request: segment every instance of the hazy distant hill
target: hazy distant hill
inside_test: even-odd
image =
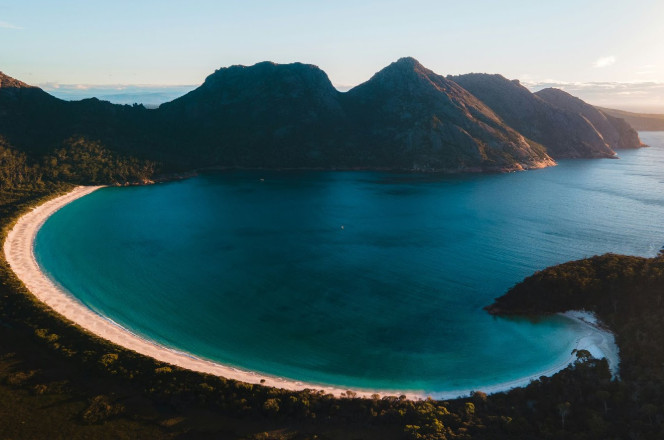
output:
[[[148,108],[155,108],[164,103],[178,98],[197,87],[193,85],[169,86],[142,86],[138,85],[118,86],[88,86],[82,87],[75,85],[68,85],[49,86],[45,88],[45,91],[62,100],[74,101],[96,97],[100,100],[107,101],[116,104],[125,104],[132,105],[136,103],[141,104]]]
[[[554,164],[552,157],[613,157],[613,148],[641,145],[636,134],[629,131],[627,125],[601,113],[589,114],[592,107],[572,97],[553,103],[498,75],[471,74],[452,78],[437,75],[411,58],[402,58],[379,72],[366,82],[344,93],[335,89],[324,72],[315,66],[298,63],[282,65],[266,62],[250,66],[233,66],[217,70],[199,87],[157,109],[147,109],[141,105],[118,105],[92,98],[79,101],[64,101],[4,75],[0,77],[0,136],[15,148],[36,156],[52,151],[72,136],[99,141],[102,148],[162,164],[162,169],[182,169],[211,166],[234,167],[349,169],[361,168],[427,171],[502,171],[535,168]]]
[[[656,114],[634,113],[620,110],[597,107],[598,109],[607,114],[617,118],[622,118],[634,128],[639,131],[664,131],[664,114]]]

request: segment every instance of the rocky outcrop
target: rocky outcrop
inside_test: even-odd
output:
[[[605,142],[613,149],[621,149],[638,148],[643,146],[639,139],[638,134],[627,122],[622,119],[608,115],[589,104],[559,89],[553,88],[546,88],[535,93],[536,96],[557,107],[579,115],[588,120],[602,137]]]
[[[555,105],[528,90],[515,80],[511,81],[500,75],[480,74],[474,73],[447,77],[463,87],[487,105],[509,125],[527,137],[543,145],[552,158],[584,158],[615,157],[615,152],[589,120],[578,113]]]

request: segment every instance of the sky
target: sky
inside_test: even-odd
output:
[[[664,38],[664,0],[567,0],[549,1],[527,0],[457,0],[307,1],[277,0],[103,1],[0,0],[0,70],[11,76],[53,92],[64,90],[90,90],[97,86],[151,85],[165,90],[170,86],[198,86],[213,70],[235,64],[249,65],[266,60],[282,63],[300,61],[321,67],[339,89],[344,89],[368,80],[374,73],[402,56],[413,56],[430,69],[442,75],[475,72],[499,73],[511,79],[519,79],[533,90],[548,85],[579,90],[604,105],[616,100],[626,109],[664,109],[664,51],[659,47]]]

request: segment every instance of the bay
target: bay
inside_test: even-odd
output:
[[[620,160],[566,160],[551,168],[510,174],[445,176],[375,172],[245,171],[211,173],[183,181],[141,187],[105,188],[70,204],[49,218],[37,235],[34,252],[40,265],[49,276],[88,307],[127,328],[159,343],[225,364],[301,381],[371,389],[440,391],[478,388],[535,374],[567,358],[580,330],[572,321],[559,317],[534,320],[493,318],[481,309],[529,274],[554,264],[608,252],[652,257],[664,244],[664,133],[640,133],[650,148],[620,152]]]

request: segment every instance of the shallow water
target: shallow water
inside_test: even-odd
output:
[[[642,139],[652,148],[620,152],[621,159],[562,161],[558,167],[512,174],[447,176],[364,172],[232,172],[209,174],[185,181],[142,187],[102,189],[61,209],[47,221],[36,237],[35,251],[39,264],[51,277],[89,307],[128,328],[161,343],[223,363],[308,382],[363,388],[435,391],[474,389],[531,375],[567,358],[581,329],[561,316],[534,322],[493,318],[481,309],[507,289],[535,271],[557,263],[607,252],[654,256],[664,243],[664,133],[641,133]]]

